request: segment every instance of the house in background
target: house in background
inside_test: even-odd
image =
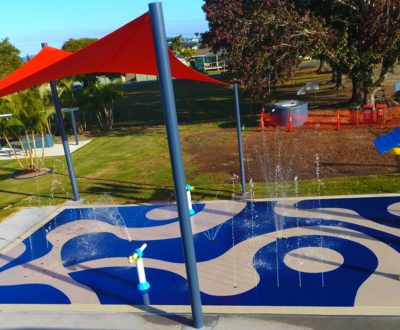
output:
[[[196,50],[200,49],[199,48],[201,43],[199,42],[201,41],[200,38],[196,37],[192,37],[194,38],[184,38],[184,47]]]
[[[226,61],[222,59],[223,52],[221,50],[217,53],[212,52],[210,48],[205,48],[196,50],[196,55],[191,58],[192,67],[201,72],[205,72],[213,70],[226,70]]]

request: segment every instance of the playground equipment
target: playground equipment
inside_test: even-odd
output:
[[[377,150],[381,155],[385,153],[390,151],[392,155],[393,154],[396,155],[400,155],[400,128],[398,128],[374,140],[373,142]]]
[[[396,147],[389,151],[390,154],[398,156],[400,155],[400,147]]]
[[[189,215],[192,216],[196,213],[195,212],[192,206],[191,193],[192,190],[194,190],[194,187],[188,184],[186,184],[187,197],[188,203]]]
[[[140,248],[136,249],[135,248],[134,254],[128,257],[129,263],[133,264],[136,263],[136,266],[139,282],[137,286],[138,290],[142,291],[146,291],[150,288],[150,284],[146,279],[143,261],[143,251],[146,249],[147,245],[145,242]]]
[[[307,121],[308,117],[308,105],[306,102],[298,100],[284,100],[276,103],[272,105],[270,117],[271,121],[274,126],[283,126],[288,127],[290,122],[290,114],[292,114],[292,123],[293,127],[301,126]]]

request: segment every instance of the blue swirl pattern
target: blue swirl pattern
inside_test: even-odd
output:
[[[325,236],[317,231],[314,235],[305,235],[277,240],[259,249],[253,259],[255,269],[260,277],[260,282],[255,284],[253,288],[240,294],[228,296],[218,296],[202,293],[202,300],[204,305],[278,306],[354,306],[358,289],[375,271],[379,261],[374,252],[361,244],[343,237]],[[135,269],[128,267],[108,267],[70,272],[69,276],[74,280],[91,288],[97,295],[102,304],[127,304],[139,305],[148,302],[158,305],[189,305],[186,279],[174,273],[164,270],[148,268],[145,272],[152,287],[145,298],[136,288],[137,278]],[[129,207],[66,209],[23,241],[26,248],[24,253],[0,267],[0,276],[7,270],[44,256],[54,248],[46,238],[47,233],[69,223],[83,219],[94,219],[113,225],[125,224],[127,228],[156,227],[176,222],[178,218],[162,221],[148,220],[144,214],[160,206]],[[244,241],[276,231],[274,208],[276,202],[253,202],[247,204],[243,211],[213,229],[211,234],[204,232],[194,234],[197,262],[205,262],[217,258]],[[131,242],[120,238],[111,233],[95,232],[74,237],[61,246],[61,261],[64,267],[104,258],[127,257],[133,250],[144,242],[139,241]],[[389,205],[400,202],[400,197],[378,197],[374,198],[356,198],[303,200],[297,203],[296,207],[303,210],[336,208],[349,209],[378,224],[394,228],[400,228],[400,218],[386,211]],[[370,227],[343,221],[334,220],[334,211],[330,220],[329,212],[324,212],[323,219],[283,217],[282,230],[299,227],[312,228],[323,226],[340,235],[341,228],[365,234],[400,252],[400,237]],[[319,247],[332,249],[343,256],[344,262],[331,271],[318,273],[299,272],[288,267],[284,262],[285,254],[302,247]],[[44,284],[0,286],[0,304],[65,304],[70,302],[63,292]],[[151,241],[144,257],[177,263],[184,263],[180,237]],[[203,210],[205,204],[195,205],[197,213]],[[388,277],[394,274],[381,274]]]

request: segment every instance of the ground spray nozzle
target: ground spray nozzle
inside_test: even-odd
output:
[[[143,261],[143,251],[146,249],[147,245],[145,242],[140,248],[135,249],[133,254],[130,256],[128,258],[129,263],[133,264],[136,263],[136,266],[138,278],[139,282],[137,286],[138,290],[142,291],[146,291],[150,288],[150,284],[148,283],[146,279],[144,266]]]
[[[146,249],[147,245],[145,242],[140,248],[135,249],[133,254],[128,257],[129,263],[134,264],[137,260],[138,259],[143,257],[143,251]]]

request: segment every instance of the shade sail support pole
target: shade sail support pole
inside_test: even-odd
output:
[[[240,168],[240,172],[242,191],[243,196],[246,192],[246,186],[245,173],[243,155],[242,131],[241,124],[240,112],[239,97],[238,88],[237,84],[234,84],[233,87],[235,104],[236,118],[237,134],[238,146],[239,154]]]
[[[75,201],[79,201],[80,197],[75,174],[74,167],[72,160],[69,146],[64,124],[62,116],[62,112],[60,104],[56,85],[56,81],[52,80],[50,84],[57,121],[58,127],[59,128],[63,146],[65,156],[69,174],[72,189],[74,197],[73,200]],[[46,43],[42,43],[42,48],[48,45]]]
[[[198,280],[195,251],[191,225],[189,214],[184,168],[178,128],[175,99],[172,81],[165,28],[161,2],[149,3],[150,15],[159,77],[165,117],[169,149],[176,196],[180,228],[182,239],[184,257],[191,303],[192,317],[192,325],[196,328],[201,328],[204,324],[200,292]]]

